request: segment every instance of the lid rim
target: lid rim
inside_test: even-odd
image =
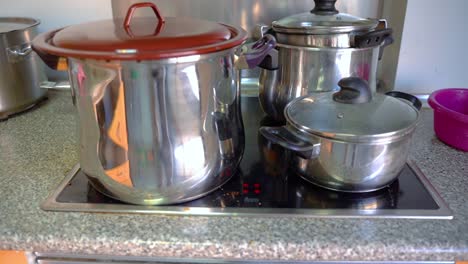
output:
[[[308,135],[344,142],[353,143],[376,143],[390,141],[395,141],[405,136],[413,131],[417,126],[421,117],[420,111],[416,109],[413,105],[405,104],[412,109],[416,113],[416,117],[411,124],[403,128],[396,130],[383,133],[375,134],[367,134],[355,135],[343,133],[335,133],[318,131],[294,121],[289,112],[291,106],[295,103],[299,102],[304,99],[310,97],[310,95],[306,95],[298,98],[290,102],[286,107],[284,111],[284,115],[288,124],[299,131]]]
[[[25,19],[33,21],[33,23],[26,26],[26,27],[18,29],[15,29],[3,32],[0,32],[0,35],[5,34],[15,33],[15,32],[27,30],[33,27],[38,26],[41,22],[40,20],[35,18],[29,17],[0,17],[0,23],[2,23],[1,19]]]
[[[272,27],[274,31],[282,33],[297,34],[327,34],[352,33],[358,31],[370,31],[379,26],[379,20],[375,18],[363,18],[344,13],[339,13],[331,15],[324,15],[326,16],[319,15],[309,12],[305,12],[282,18],[272,22]]]
[[[313,51],[340,51],[345,52],[356,51],[371,50],[379,47],[381,46],[373,46],[361,48],[345,47],[346,48],[336,47],[321,47],[303,46],[289,45],[287,44],[277,43],[277,47],[285,48],[294,50]]]
[[[300,27],[291,27],[279,26],[273,25],[272,27],[275,32],[289,34],[317,35],[345,34],[349,34],[357,32],[367,31],[371,31],[379,25],[371,26],[359,26],[361,27],[353,26],[343,26],[337,27],[315,26],[314,28]]]
[[[70,49],[58,47],[53,44],[53,39],[56,33],[64,29],[66,27],[44,33],[43,33],[36,37],[33,42],[33,47],[43,52],[62,57],[68,58],[68,57],[84,59],[111,60],[155,60],[189,56],[194,55],[199,55],[213,53],[233,48],[242,44],[247,38],[247,32],[239,27],[235,27],[219,23],[219,24],[228,28],[235,36],[228,40],[213,44],[196,47],[192,49],[166,50],[160,50],[142,51],[134,53],[118,53],[114,51],[94,51]]]
[[[395,131],[385,133],[370,135],[358,135],[342,134],[337,134],[327,133],[315,131],[311,129],[301,125],[292,122],[289,116],[286,116],[287,122],[294,128],[303,133],[307,135],[348,143],[378,143],[390,141],[395,141],[406,136],[414,130],[419,122],[419,114],[417,119],[412,125],[402,129]]]

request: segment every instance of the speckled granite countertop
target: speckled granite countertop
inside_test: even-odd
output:
[[[414,138],[411,157],[423,171],[454,212],[454,220],[362,219],[255,218],[229,217],[192,217],[145,215],[103,214],[51,212],[42,211],[38,206],[59,183],[78,160],[75,129],[75,112],[67,92],[51,91],[49,98],[40,108],[0,123],[0,249],[12,249],[45,252],[63,252],[79,254],[112,254],[121,255],[202,258],[293,260],[440,260],[468,259],[468,154],[451,149],[436,139],[432,130],[432,114],[430,110],[424,110],[421,123]]]

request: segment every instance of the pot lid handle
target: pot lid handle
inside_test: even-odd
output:
[[[161,15],[159,10],[156,5],[150,2],[143,2],[141,3],[136,3],[130,6],[127,12],[126,16],[124,20],[124,25],[123,25],[125,30],[129,36],[133,37],[133,34],[130,27],[131,27],[131,21],[133,17],[134,13],[137,8],[147,7],[151,8],[158,19],[158,24],[155,30],[155,31],[154,35],[158,35],[161,30],[165,22],[165,18]]]
[[[370,88],[368,82],[361,78],[357,77],[349,77],[339,80],[338,84],[341,88],[341,90],[332,95],[335,102],[347,104],[356,104],[367,103],[372,100],[372,93]]]
[[[335,4],[337,0],[314,0],[315,4],[315,6],[313,10],[310,12],[316,15],[324,15],[322,16],[330,15],[334,15],[339,13],[339,11],[335,8]]]

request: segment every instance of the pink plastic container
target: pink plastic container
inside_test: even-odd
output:
[[[468,151],[468,89],[464,88],[449,88],[445,89],[439,90],[431,94],[428,103],[434,110],[434,126],[435,132],[438,138],[445,143],[453,147],[464,151]]]

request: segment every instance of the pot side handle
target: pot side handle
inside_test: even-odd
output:
[[[257,41],[255,42],[243,45],[238,54],[238,57],[236,61],[236,67],[242,69],[251,69],[256,67],[263,63],[267,59],[269,59],[271,65],[277,65],[278,52],[275,48],[276,44],[276,39],[271,35],[267,34]]]
[[[252,37],[253,40],[256,41],[262,38],[266,35],[268,34],[274,36],[275,36],[275,32],[273,30],[271,26],[264,24],[260,23],[255,25],[251,33]]]
[[[365,33],[366,34],[356,35],[355,38],[355,48],[362,48],[373,47],[382,45],[382,48],[391,44],[395,41],[394,40],[392,36],[393,32],[393,29],[389,28],[385,28],[387,29],[379,29]]]
[[[420,111],[422,107],[422,103],[417,97],[407,93],[396,91],[391,91],[386,93],[387,96],[391,96],[399,99],[403,99],[410,102],[418,111]]]
[[[8,58],[10,62],[18,62],[24,60],[31,54],[32,50],[32,48],[30,44],[28,42],[28,44],[11,47],[7,48],[6,50],[8,54]]]
[[[278,145],[282,146],[284,148],[292,151],[303,158],[308,159],[312,159],[317,158],[320,152],[320,142],[316,142],[312,143],[304,141],[299,138],[292,132],[284,126],[282,127],[261,127],[259,130],[262,135],[271,142]]]
[[[381,60],[383,56],[384,48],[394,43],[393,33],[393,29],[388,28],[387,20],[383,19],[380,19],[377,28],[374,30],[363,34],[359,34],[355,36],[355,40],[354,47],[357,48],[365,48],[369,47],[380,46],[378,59]]]

